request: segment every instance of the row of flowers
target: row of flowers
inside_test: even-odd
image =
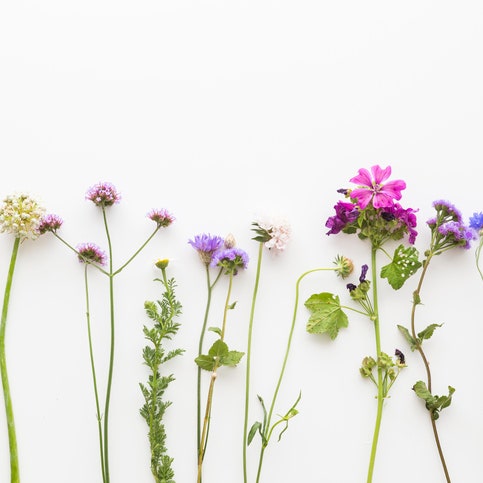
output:
[[[384,404],[399,374],[406,366],[406,357],[401,349],[386,353],[381,339],[378,282],[382,278],[397,292],[412,276],[420,276],[415,285],[408,327],[398,326],[410,351],[418,353],[425,367],[424,377],[414,383],[413,388],[428,416],[445,479],[450,482],[450,474],[438,433],[437,421],[442,411],[451,404],[454,388],[449,385],[447,395],[433,394],[431,368],[424,346],[441,325],[431,324],[423,329],[417,328],[416,317],[423,285],[433,258],[455,247],[467,249],[476,241],[476,266],[482,279],[479,263],[483,240],[483,213],[474,213],[466,224],[459,210],[446,200],[433,201],[434,215],[425,225],[431,234],[429,245],[421,255],[414,245],[417,238],[417,209],[405,208],[399,203],[407,183],[401,180],[389,180],[392,168],[376,166],[361,170],[350,181],[357,187],[337,189],[342,198],[334,207],[335,213],[326,220],[327,235],[351,234],[368,247],[368,263],[361,266],[358,282],[345,284],[351,305],[343,305],[339,295],[325,291],[313,294],[303,303],[307,310],[306,330],[313,334],[325,334],[332,340],[337,337],[340,329],[348,326],[348,311],[361,314],[371,322],[374,332],[374,354],[363,356],[359,374],[374,384],[376,391],[376,413],[366,481],[372,483]],[[262,263],[265,249],[282,253],[290,239],[291,227],[285,220],[255,220],[252,225],[253,239],[258,245],[253,294],[248,325],[247,344],[243,351],[230,349],[225,338],[230,311],[237,305],[232,300],[232,289],[239,271],[248,268],[249,260],[247,252],[237,246],[234,238],[202,233],[187,241],[198,253],[206,274],[207,297],[198,342],[198,353],[194,359],[197,369],[197,454],[197,483],[202,481],[205,456],[209,446],[209,432],[218,371],[225,366],[236,366],[243,360],[245,368],[244,416],[242,453],[243,481],[261,482],[264,455],[274,434],[282,438],[292,418],[298,414],[299,393],[280,417],[274,415],[288,360],[299,307],[299,287],[302,280],[314,272],[331,271],[344,280],[354,272],[353,262],[345,256],[336,255],[332,266],[314,268],[302,273],[296,281],[294,309],[284,357],[272,397],[266,401],[259,395],[255,401],[262,410],[263,420],[251,422],[251,350]],[[75,254],[83,266],[88,344],[97,421],[100,473],[103,483],[110,483],[109,430],[109,415],[115,360],[115,301],[114,278],[129,265],[161,229],[168,227],[176,220],[166,209],[152,210],[147,214],[156,226],[143,244],[120,266],[113,264],[113,246],[109,227],[108,208],[120,202],[122,196],[111,183],[98,183],[86,191],[86,198],[101,209],[108,251],[92,243],[71,244],[60,235],[63,219],[55,214],[48,214],[38,202],[27,194],[6,196],[0,208],[0,231],[13,235],[13,245],[5,286],[0,332],[0,363],[10,454],[11,483],[20,482],[20,473],[13,405],[9,384],[5,346],[5,340],[9,303],[17,257],[22,242],[49,233]],[[143,350],[143,360],[149,371],[147,381],[140,386],[145,402],[140,412],[148,427],[151,471],[155,482],[174,482],[173,458],[168,454],[164,415],[171,402],[165,399],[165,391],[175,376],[162,372],[163,364],[184,353],[184,349],[168,349],[178,330],[182,306],[176,295],[176,280],[168,275],[169,260],[158,260],[156,266],[162,275],[155,280],[163,285],[160,300],[145,302],[146,314],[153,324],[142,327],[147,343]],[[91,332],[89,280],[91,269],[106,275],[109,286],[110,327],[109,358],[106,388],[102,395],[97,382],[97,370]],[[219,327],[209,327],[213,291],[222,277],[228,280],[222,321]],[[259,447],[256,475],[249,475],[246,450],[256,439]],[[208,330],[216,335],[216,341],[206,348],[205,336]],[[388,252],[389,243],[396,245],[393,254]],[[388,262],[379,267],[380,255]]]

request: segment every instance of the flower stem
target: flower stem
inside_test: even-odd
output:
[[[377,395],[377,410],[371,451],[367,479],[367,483],[372,482],[376,455],[379,436],[382,417],[384,398],[383,385],[382,368],[378,366],[377,371],[377,386],[378,390]],[[378,306],[377,285],[377,273],[376,258],[377,248],[372,245],[371,252],[372,278],[373,306],[375,339],[376,349],[376,360],[379,360],[381,353],[380,326]]]
[[[292,341],[295,326],[299,300],[299,287],[302,280],[304,278],[311,273],[319,271],[332,271],[337,270],[332,268],[315,268],[317,269],[312,269],[305,272],[297,279],[295,291],[295,300],[292,321],[287,342],[284,356],[281,368],[274,393],[273,395],[264,430],[264,436],[265,440],[262,444],[259,455],[259,460],[256,479],[256,483],[260,481],[262,466],[263,464],[264,454],[269,442],[268,438],[271,433],[270,426],[271,420],[275,405],[283,378],[288,359]]]
[[[96,406],[96,413],[98,424],[98,428],[100,451],[102,478],[103,482],[106,482],[105,471],[104,458],[103,439],[101,418],[99,399],[95,366],[93,348],[91,331],[90,318],[89,289],[88,291],[88,279],[87,272],[89,264],[85,264],[85,269],[84,273],[85,283],[86,305],[86,313],[88,337],[89,351],[90,360],[93,383]]]
[[[430,251],[427,257],[423,263],[423,266],[419,282],[413,296],[413,302],[411,314],[411,333],[414,340],[418,340],[415,327],[415,319],[416,307],[419,303],[421,290],[426,273],[434,253]],[[433,417],[433,412],[429,411],[430,419],[434,438],[440,460],[447,483],[451,483],[449,472],[445,459],[436,424],[436,421]],[[430,393],[432,393],[432,380],[430,366],[429,362],[423,350],[421,342],[417,344],[417,349],[421,357],[425,367],[427,379],[427,388]]]
[[[0,367],[4,397],[7,422],[9,446],[10,450],[10,461],[11,483],[20,483],[17,442],[13,408],[10,391],[7,369],[5,351],[5,338],[7,317],[12,283],[15,266],[20,242],[20,238],[16,237],[14,241],[4,295],[0,329]]]
[[[211,415],[214,387],[217,375],[216,371],[219,367],[218,359],[214,365],[211,375],[210,385],[209,387],[203,425],[200,442],[200,447],[198,457],[198,464],[197,483],[201,483],[202,477],[202,468],[204,456],[206,451],[207,441],[209,422]],[[230,300],[233,282],[233,272],[230,271],[229,276],[229,283],[225,305],[224,310],[223,321],[219,340],[224,341],[226,327],[227,315],[230,308]]]
[[[106,214],[104,206],[102,206],[102,210],[108,246],[109,256],[109,294],[110,316],[110,342],[109,363],[106,394],[104,413],[104,469],[105,483],[110,483],[109,464],[109,413],[114,363],[115,341],[115,327],[114,304],[113,255],[112,244],[108,227]]]
[[[245,392],[244,426],[243,431],[243,473],[244,483],[247,483],[247,446],[248,424],[249,403],[250,391],[251,352],[253,324],[255,308],[259,284],[264,243],[260,241],[259,246],[255,282],[254,287],[249,322],[247,346],[246,363]]]

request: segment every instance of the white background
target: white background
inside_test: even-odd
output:
[[[110,418],[112,483],[151,482],[145,423],[137,413],[143,401],[137,384],[148,377],[142,362],[144,303],[161,295],[153,262],[158,256],[171,258],[168,274],[176,278],[183,309],[182,326],[172,345],[187,351],[167,367],[176,377],[165,396],[174,403],[166,413],[167,444],[178,483],[195,481],[196,352],[206,297],[204,269],[187,240],[204,231],[222,236],[232,233],[251,258],[248,269],[236,277],[233,298],[239,301],[228,322],[227,341],[233,349],[244,350],[257,253],[250,226],[258,214],[282,214],[290,220],[294,237],[282,256],[265,255],[255,320],[251,422],[262,417],[254,394],[270,399],[283,355],[294,308],[295,280],[306,269],[330,266],[338,252],[352,258],[357,267],[369,261],[369,246],[348,235],[327,237],[324,224],[340,197],[337,193],[361,167],[392,165],[393,178],[407,181],[401,204],[419,209],[417,248],[423,252],[430,238],[424,222],[433,215],[432,201],[447,198],[467,217],[481,209],[483,45],[483,4],[478,1],[242,1],[114,1],[4,0],[0,6],[0,195],[28,191],[65,220],[60,234],[72,244],[89,241],[105,246],[99,209],[84,199],[86,189],[100,180],[112,182],[122,192],[122,202],[108,211],[117,266],[121,265],[153,230],[153,223],[144,216],[152,208],[168,208],[177,221],[161,233],[116,280],[117,345]],[[87,348],[82,268],[73,255],[51,235],[21,245],[12,294],[7,331],[7,354],[15,412],[23,483],[100,483],[95,412]],[[329,271],[304,279],[293,344],[276,412],[284,413],[301,389],[300,411],[279,444],[274,439],[266,453],[263,482],[352,483],[365,482],[376,409],[375,388],[357,372],[362,358],[374,352],[373,330],[367,319],[350,314],[350,324],[335,341],[305,333],[305,299],[314,292],[333,291],[349,302],[343,283]],[[481,483],[483,471],[483,382],[481,360],[483,282],[477,274],[473,251],[455,250],[433,261],[422,293],[424,305],[418,309],[418,324],[445,323],[426,345],[433,372],[433,392],[445,395],[449,384],[456,388],[452,406],[443,411],[438,427],[454,483]],[[418,355],[410,352],[395,325],[408,325],[414,278],[397,293],[380,284],[383,351],[391,353],[397,347],[406,353],[408,365],[394,387],[384,410],[374,483],[444,482],[426,411],[410,387],[425,375]],[[238,368],[222,370],[216,384],[210,441],[205,462],[205,483],[241,482],[244,362]],[[105,385],[108,317],[106,279],[94,280],[92,315],[101,393]],[[3,415],[0,419],[0,483],[9,482],[7,440]],[[226,286],[220,283],[215,292],[211,325],[219,324]],[[0,270],[6,276],[12,241],[10,235],[2,235]],[[254,483],[259,441],[248,449],[250,481]]]

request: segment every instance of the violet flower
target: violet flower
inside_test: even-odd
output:
[[[85,196],[86,199],[92,201],[97,206],[110,206],[117,203],[121,200],[121,196],[113,184],[106,182],[100,182],[93,186],[88,189]]]
[[[107,256],[105,252],[99,247],[93,243],[83,243],[76,246],[76,251],[78,252],[78,256],[79,262],[84,263],[95,263],[100,265],[105,266],[107,262]]]

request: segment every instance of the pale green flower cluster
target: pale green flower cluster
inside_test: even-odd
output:
[[[45,208],[39,205],[37,201],[27,194],[20,194],[16,195],[9,195],[4,198],[3,204],[0,208],[0,231],[13,234],[16,238],[25,239],[36,239],[39,235],[38,228],[42,218],[45,213]]]

